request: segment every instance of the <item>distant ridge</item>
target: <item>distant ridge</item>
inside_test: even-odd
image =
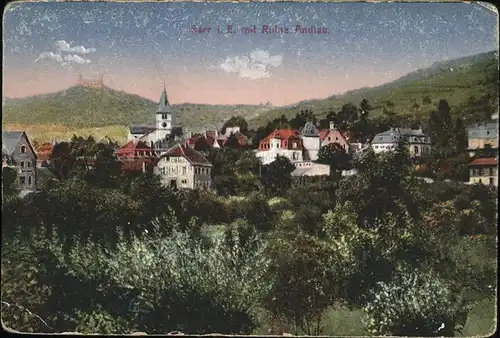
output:
[[[330,110],[338,111],[345,103],[352,103],[358,106],[362,99],[367,99],[372,107],[371,117],[381,115],[389,100],[395,105],[393,109],[396,114],[413,114],[420,115],[425,114],[436,105],[440,99],[446,99],[454,109],[454,113],[467,114],[471,109],[478,110],[498,110],[498,51],[491,51],[457,59],[437,62],[429,67],[409,73],[391,82],[375,87],[352,90],[340,95],[333,95],[329,98],[303,101],[296,104],[274,109],[264,116],[260,116],[250,122],[251,128],[263,125],[268,121],[283,115],[290,119],[297,113],[305,109],[312,110],[317,117],[324,118]],[[427,105],[423,102],[423,97],[428,97],[432,102]]]
[[[128,126],[132,124],[154,124],[155,114],[157,103],[148,99],[104,86],[100,89],[77,85],[55,93],[31,96],[24,98],[15,99],[4,97],[3,102],[3,111],[2,124],[9,124],[32,125],[32,124],[55,125],[77,128],[85,128],[118,125]],[[203,130],[209,127],[221,127],[224,122],[234,115],[239,115],[251,118],[257,114],[265,113],[273,107],[262,105],[216,105],[184,103],[173,106],[187,130],[194,131]]]

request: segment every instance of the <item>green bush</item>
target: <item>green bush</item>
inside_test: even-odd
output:
[[[399,273],[391,282],[381,282],[373,291],[371,301],[363,308],[367,315],[363,320],[366,330],[373,335],[411,336],[453,336],[462,330],[466,322],[468,313],[468,307],[461,295],[452,290],[448,284],[432,273],[412,271]]]

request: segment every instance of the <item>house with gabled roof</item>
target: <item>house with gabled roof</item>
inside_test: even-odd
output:
[[[159,152],[155,150],[149,146],[143,141],[136,140],[132,140],[116,150],[115,149],[115,154],[118,160],[122,163],[122,167],[124,171],[129,172],[152,172],[155,161],[159,157]]]
[[[2,169],[6,166],[12,166],[17,168],[21,190],[35,191],[37,186],[37,173],[36,169],[37,161],[37,155],[27,135],[24,131],[2,131]]]
[[[154,170],[155,174],[160,175],[162,184],[173,189],[183,188],[187,189],[206,188],[211,188],[211,173],[212,165],[203,154],[193,149],[185,144],[177,144],[164,153],[155,161]]]
[[[480,184],[498,187],[498,156],[494,157],[488,157],[476,158],[472,160],[469,164],[469,171],[470,175],[469,182],[471,184]]]
[[[277,129],[264,138],[259,143],[259,147],[255,155],[262,160],[262,164],[266,165],[274,161],[278,155],[286,157],[293,163],[299,162],[303,162],[303,152],[304,148],[299,130],[289,129]]]
[[[397,149],[400,142],[404,142],[408,149],[411,157],[415,158],[419,157],[420,158],[429,156],[431,153],[431,143],[430,138],[423,133],[422,129],[414,130],[415,129],[397,128],[391,128],[387,131],[376,135],[371,143],[373,149],[375,153],[394,151]]]

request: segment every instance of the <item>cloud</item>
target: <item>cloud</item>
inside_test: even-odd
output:
[[[64,67],[68,66],[72,63],[82,64],[86,64],[91,63],[91,60],[76,54],[86,54],[97,51],[95,48],[86,48],[83,46],[77,46],[71,47],[70,44],[63,40],[58,40],[55,44],[57,51],[55,52],[44,52],[40,53],[38,57],[34,62],[45,59],[53,60],[60,63]]]
[[[50,52],[41,52],[38,57],[34,62],[45,59],[50,59],[54,60],[58,62],[62,62],[63,60],[61,54]]]
[[[90,63],[91,61],[91,60],[84,58],[81,57],[75,54],[76,55],[67,55],[64,57],[64,61],[73,62],[80,63],[78,64],[83,64]]]
[[[91,53],[96,51],[96,49],[94,48],[86,48],[83,46],[77,46],[71,47],[71,45],[64,40],[60,40],[56,42],[56,46],[57,48],[60,52],[73,53],[86,54]]]
[[[271,75],[269,71],[270,67],[277,67],[281,65],[283,61],[283,55],[276,55],[272,56],[268,51],[257,49],[252,51],[249,56],[239,56],[227,57],[223,63],[218,67],[227,72],[234,73],[238,73],[239,76],[243,78],[248,78],[253,80],[263,78],[269,78]]]

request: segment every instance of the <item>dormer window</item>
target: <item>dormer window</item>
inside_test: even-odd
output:
[[[26,153],[26,146],[22,145],[24,146],[21,146],[20,151],[21,149],[21,153]]]

